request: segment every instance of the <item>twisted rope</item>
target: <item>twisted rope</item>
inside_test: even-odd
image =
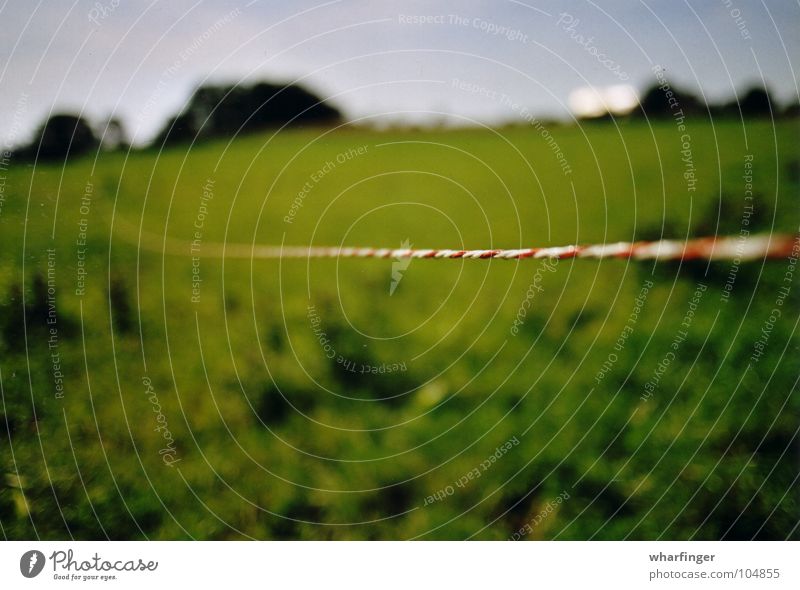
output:
[[[685,241],[668,240],[633,242],[622,242],[607,244],[515,249],[456,250],[448,249],[401,249],[350,247],[286,247],[230,244],[222,247],[226,256],[262,258],[317,258],[466,259],[555,259],[578,258],[598,259],[613,258],[643,260],[749,260],[797,257],[800,253],[800,236],[776,235],[763,236],[702,238]]]
[[[668,261],[701,259],[710,260],[748,260],[794,258],[800,257],[800,235],[773,234],[699,238],[687,240],[665,240],[515,249],[488,249],[474,250],[347,247],[326,247],[280,246],[225,242],[202,242],[196,252],[188,241],[148,232],[116,215],[115,224],[117,235],[141,249],[176,256],[195,255],[212,258],[256,258],[265,259],[306,258],[356,258],[411,259],[561,259],[574,258],[597,259],[609,258]]]

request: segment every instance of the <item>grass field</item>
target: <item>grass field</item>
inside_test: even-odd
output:
[[[660,264],[619,261],[412,261],[391,295],[392,260],[265,260],[217,256],[220,243],[399,247],[406,239],[416,247],[514,247],[753,232],[799,231],[797,122],[688,121],[685,138],[673,122],[551,126],[552,143],[531,127],[426,131],[300,130],[193,146],[80,159],[65,166],[13,163],[5,181],[0,219],[0,379],[8,443],[0,443],[0,521],[4,538],[151,539],[406,539],[655,539],[798,539],[798,279],[787,262]]]

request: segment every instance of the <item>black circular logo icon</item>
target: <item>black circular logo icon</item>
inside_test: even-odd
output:
[[[44,567],[45,563],[45,557],[43,553],[37,550],[30,550],[23,554],[20,560],[20,570],[23,576],[27,578],[33,578],[40,574]]]

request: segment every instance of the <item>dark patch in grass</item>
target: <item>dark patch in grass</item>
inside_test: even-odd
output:
[[[273,383],[267,383],[253,404],[258,418],[265,424],[269,426],[279,426],[287,422],[291,417],[299,412],[306,414],[312,411],[315,405],[315,396],[324,395],[324,393],[316,393],[293,388],[288,385],[282,385],[279,391]]]
[[[412,508],[415,500],[418,496],[417,492],[411,482],[396,484],[385,484],[377,491],[367,497],[362,504],[364,512],[377,517],[381,517],[405,512]]]
[[[134,324],[133,319],[133,311],[129,299],[129,290],[125,283],[124,279],[119,275],[113,275],[110,282],[109,293],[109,299],[113,325],[119,334],[128,334],[132,332]]]
[[[273,538],[277,540],[297,540],[299,537],[299,529],[306,522],[315,523],[320,522],[324,522],[324,515],[322,509],[309,503],[306,498],[302,498],[291,502],[280,517],[275,517],[274,522],[270,528],[271,533]]]

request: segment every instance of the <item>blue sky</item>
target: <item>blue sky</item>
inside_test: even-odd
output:
[[[519,117],[511,101],[541,116],[570,116],[566,98],[578,87],[617,85],[624,81],[640,89],[652,82],[654,65],[664,66],[671,81],[717,100],[764,79],[782,103],[798,100],[797,62],[800,55],[800,5],[797,1],[707,0],[611,0],[603,2],[568,1],[560,2],[501,0],[486,1],[334,0],[325,2],[136,0],[8,0],[0,8],[0,144],[24,141],[49,110],[82,112],[96,122],[112,114],[119,115],[140,142],[151,138],[167,117],[182,106],[195,86],[205,80],[234,81],[245,79],[298,80],[333,100],[353,119],[378,115],[392,119],[437,120],[446,115],[491,122]]]

